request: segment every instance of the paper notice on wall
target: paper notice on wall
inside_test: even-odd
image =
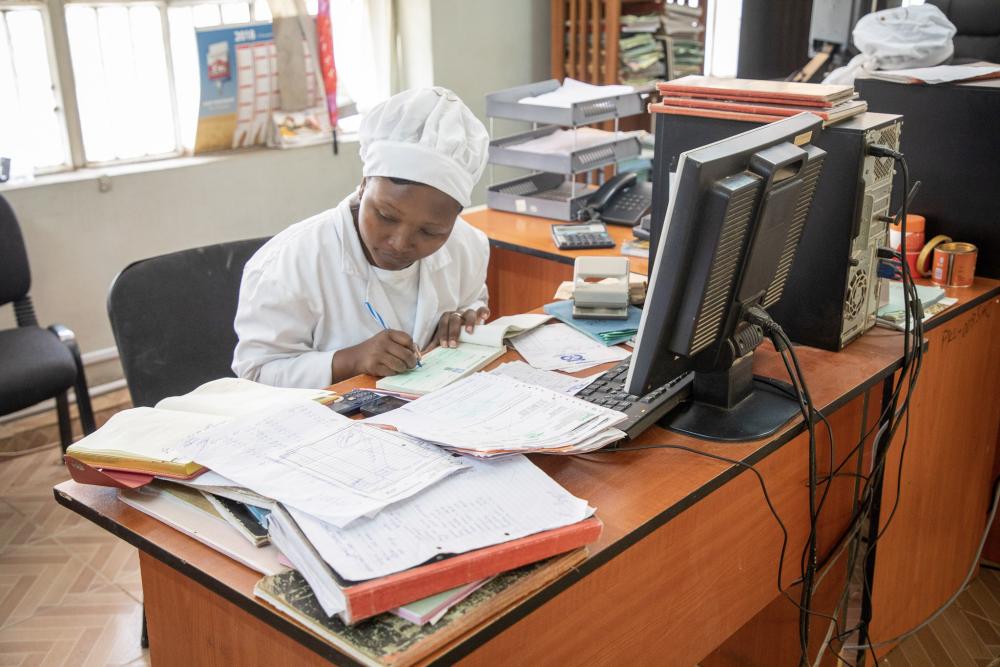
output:
[[[271,23],[199,30],[196,32],[201,88],[198,123],[194,150],[195,154],[264,144],[273,136],[272,113],[279,112],[280,100],[277,75],[277,56]],[[320,115],[318,122],[305,111],[299,118],[282,114],[277,121],[287,127],[292,138],[298,137],[302,143],[310,143],[304,139],[313,132],[312,124],[318,125],[315,132],[327,134],[328,120]],[[314,63],[303,40],[307,92],[315,107],[323,104],[321,93],[318,89]]]

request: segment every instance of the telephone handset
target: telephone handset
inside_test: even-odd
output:
[[[586,205],[581,211],[581,218],[598,219],[607,223],[631,226],[637,225],[641,219],[651,209],[652,187],[648,182],[638,182],[637,174],[632,172],[615,175],[606,182],[588,198]]]

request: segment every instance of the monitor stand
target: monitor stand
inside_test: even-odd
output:
[[[773,434],[801,411],[792,385],[765,378],[758,378],[752,375],[752,353],[739,359],[726,371],[696,373],[692,388],[692,399],[660,420],[659,425],[670,430],[702,439],[726,442],[741,442],[759,439]]]

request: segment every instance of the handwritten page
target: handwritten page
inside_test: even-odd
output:
[[[204,384],[184,395],[164,398],[156,405],[157,409],[224,415],[235,417],[245,415],[252,415],[271,408],[280,403],[291,401],[309,401],[330,396],[332,392],[324,390],[274,387],[244,379],[232,378],[222,378]]]
[[[629,352],[617,347],[604,345],[563,323],[558,323],[537,328],[512,340],[512,344],[528,364],[542,370],[563,370],[571,372],[588,368],[604,363],[623,360],[629,356]]]
[[[500,375],[478,373],[436,392],[424,396],[378,417],[379,423],[393,426],[403,433],[465,453],[473,453],[480,456],[493,456],[514,452],[543,451],[561,449],[587,440],[625,419],[624,414],[540,387],[528,384]]]
[[[177,449],[178,443],[195,433],[227,421],[226,417],[196,413],[183,413],[146,407],[139,407],[122,411],[112,416],[110,420],[99,429],[71,446],[68,453],[83,452],[98,452],[184,464],[193,460]]]
[[[409,497],[465,467],[462,461],[436,447],[407,440],[395,434],[344,418],[319,404],[307,401],[283,406],[256,416],[225,423],[187,439],[179,448],[182,453],[226,478],[263,496],[307,512],[341,527],[362,516],[374,514],[389,504]]]
[[[595,512],[586,502],[573,496],[522,455],[489,462],[469,460],[470,471],[447,479],[419,495],[384,510],[373,518],[359,521],[345,528],[332,526],[306,513],[291,508],[290,514],[325,561],[344,579],[359,581],[383,576],[419,565],[440,554],[458,554],[579,522]]]
[[[501,317],[488,324],[478,325],[471,334],[462,329],[459,340],[464,342],[487,346],[498,347],[504,345],[504,339],[518,335],[535,328],[549,320],[551,316],[543,314],[532,314],[528,313]]]
[[[438,347],[422,357],[420,366],[400,374],[379,379],[375,384],[378,389],[421,395],[437,390],[482,368],[506,352],[506,348],[501,346],[487,346],[469,343],[459,343],[456,348]]]
[[[539,370],[522,361],[506,362],[493,370],[493,374],[502,375],[525,383],[550,389],[559,393],[574,396],[599,377],[601,373],[582,378],[562,374],[556,372]]]

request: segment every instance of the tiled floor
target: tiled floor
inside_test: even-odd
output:
[[[148,665],[148,653],[140,648],[142,593],[136,549],[54,502],[52,486],[68,478],[55,444],[21,456],[0,457],[0,667],[19,665],[115,666]],[[880,660],[880,664],[895,667],[1000,667],[1000,572],[985,568],[951,608],[929,626]],[[104,419],[116,409],[108,405]],[[118,402],[127,408],[127,396]]]
[[[148,665],[148,658],[140,646],[142,593],[136,549],[55,503],[51,486],[68,478],[56,447],[43,451],[0,461],[0,665],[65,665],[69,666]]]

